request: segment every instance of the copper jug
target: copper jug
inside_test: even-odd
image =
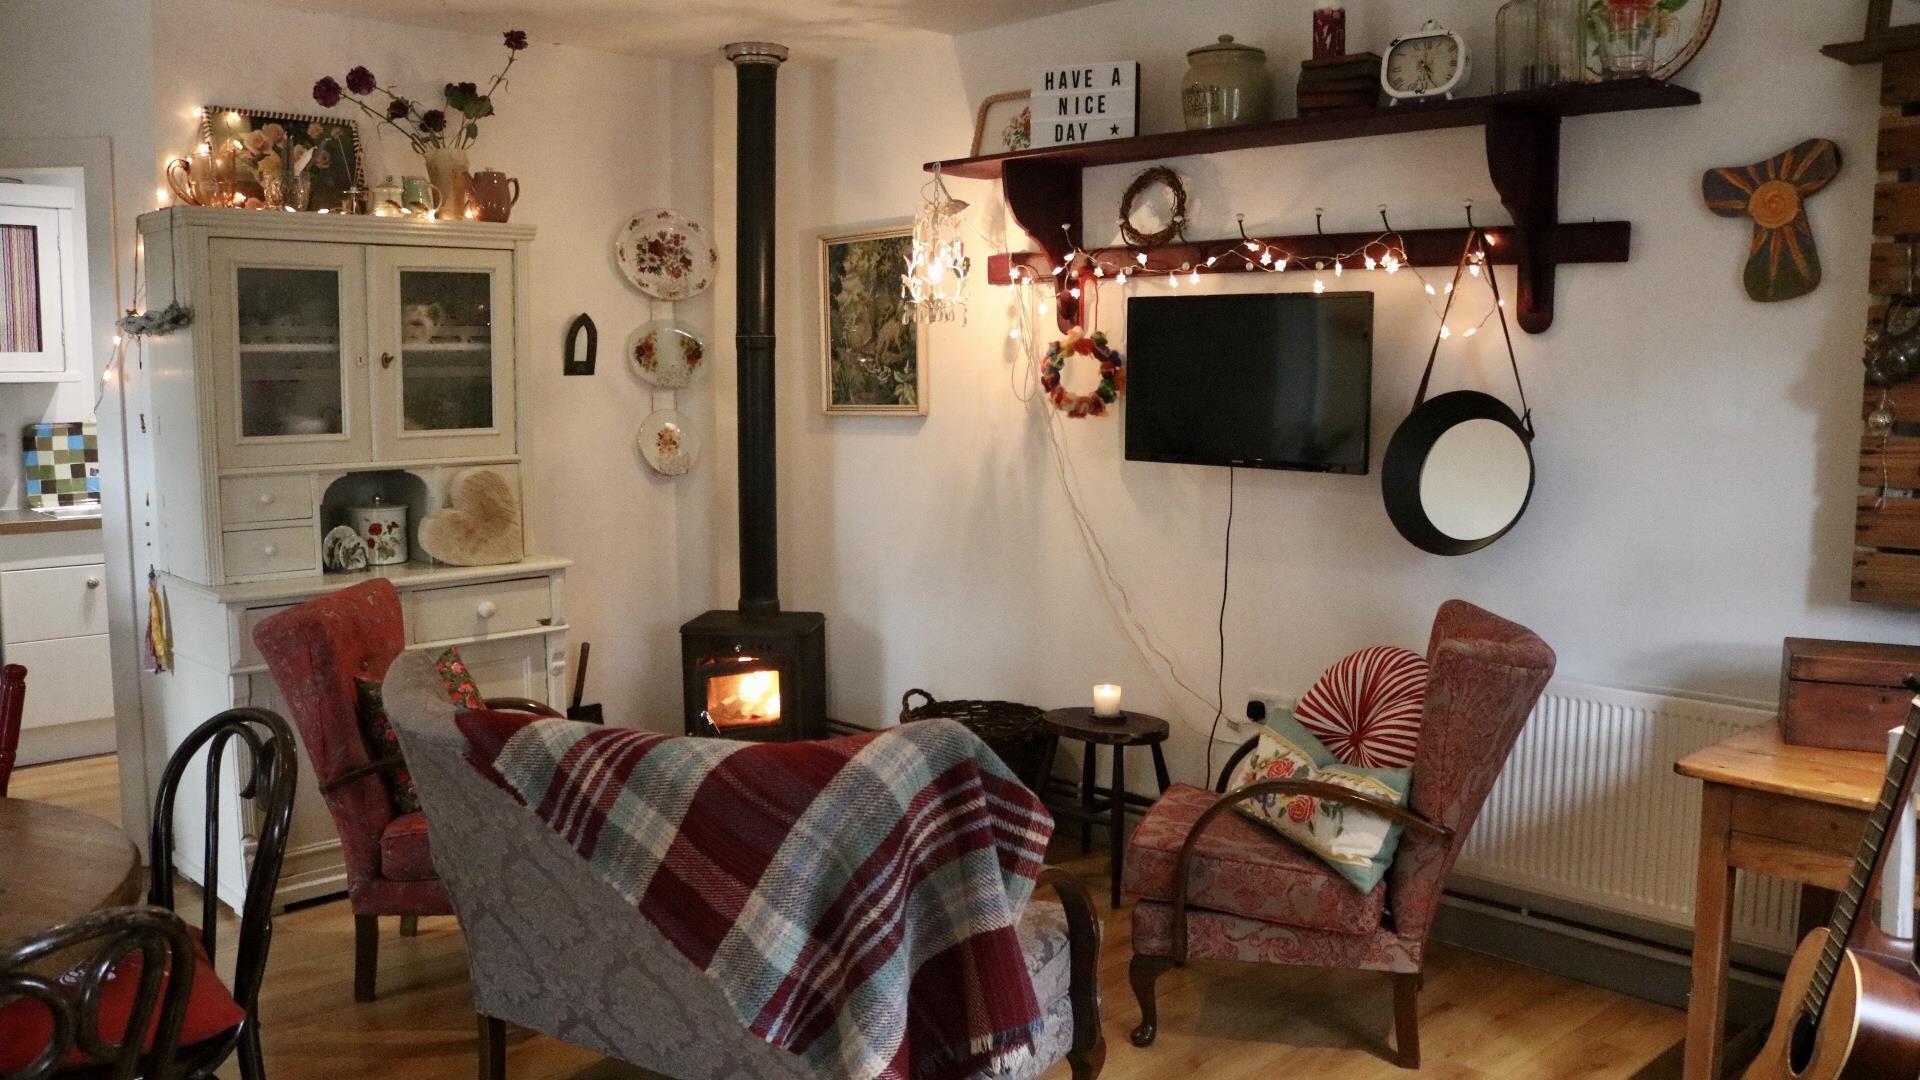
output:
[[[518,180],[497,170],[488,169],[471,175],[471,198],[480,221],[507,223],[520,193]]]

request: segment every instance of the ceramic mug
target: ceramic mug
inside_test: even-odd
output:
[[[405,214],[405,193],[403,185],[396,181],[394,177],[388,176],[383,182],[374,186],[371,190],[369,200],[370,214],[383,217],[398,216]]]
[[[403,194],[403,204],[408,212],[421,215],[439,212],[444,202],[444,193],[424,176],[407,176],[402,180]]]
[[[409,556],[407,529],[407,507],[403,504],[389,504],[377,499],[372,505],[350,508],[351,523],[367,551],[367,562],[371,565],[390,565],[408,562]]]
[[[518,180],[497,170],[488,169],[473,174],[470,179],[472,204],[480,221],[504,223],[509,220],[512,207],[516,204],[520,193]]]

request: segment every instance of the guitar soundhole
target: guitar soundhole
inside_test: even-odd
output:
[[[1793,1031],[1789,1052],[1789,1066],[1791,1073],[1797,1076],[1809,1065],[1814,1053],[1818,1028],[1818,1020],[1807,1011],[1801,1011]]]

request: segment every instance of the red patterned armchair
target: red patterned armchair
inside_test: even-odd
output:
[[[380,916],[401,916],[403,934],[411,934],[418,915],[452,915],[451,899],[431,864],[424,818],[419,812],[397,816],[382,773],[390,764],[371,757],[358,720],[355,677],[378,681],[405,647],[403,612],[396,589],[384,579],[371,579],[262,620],[253,637],[282,693],[341,840],[356,931],[354,1000],[374,1000]]]
[[[1410,1069],[1419,1065],[1417,999],[1427,939],[1446,879],[1485,799],[1555,666],[1554,652],[1530,630],[1455,599],[1440,607],[1427,651],[1430,671],[1420,736],[1406,807],[1377,803],[1344,788],[1295,780],[1264,781],[1226,796],[1187,785],[1174,785],[1151,809],[1133,837],[1125,868],[1127,891],[1135,897],[1131,981],[1143,1014],[1131,1041],[1149,1047],[1158,1033],[1154,982],[1168,969],[1196,959],[1382,971],[1394,976],[1398,1063]],[[1384,881],[1363,895],[1325,863],[1230,808],[1236,803],[1268,792],[1313,795],[1323,800],[1365,804],[1402,822],[1404,835]],[[1228,762],[1217,785],[1222,792],[1251,741]]]

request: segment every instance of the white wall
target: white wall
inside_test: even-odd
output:
[[[1823,59],[1817,45],[1858,35],[1855,7],[1761,0],[1726,7],[1713,41],[1680,81],[1704,94],[1701,108],[1569,120],[1563,141],[1562,217],[1633,222],[1632,262],[1562,269],[1554,329],[1516,343],[1539,428],[1539,485],[1527,518],[1500,544],[1457,560],[1423,555],[1396,536],[1379,503],[1377,459],[1410,400],[1436,323],[1410,275],[1346,277],[1341,286],[1377,292],[1373,474],[1367,478],[1241,471],[1224,684],[1230,711],[1255,687],[1297,693],[1344,651],[1378,641],[1420,647],[1436,604],[1459,595],[1533,626],[1558,650],[1563,674],[1586,681],[1771,700],[1785,634],[1920,641],[1916,613],[1851,604],[1848,586],[1878,71]],[[1121,419],[1061,421],[1011,395],[1010,292],[984,284],[987,251],[1032,246],[1007,222],[996,184],[952,181],[981,230],[970,324],[934,330],[930,416],[922,420],[822,417],[814,240],[820,229],[911,215],[927,160],[965,154],[978,100],[1025,84],[1046,63],[1137,58],[1143,63],[1143,132],[1176,128],[1184,50],[1226,33],[1267,48],[1283,110],[1307,42],[1310,0],[1126,1],[782,76],[779,317],[783,567],[786,604],[828,613],[834,714],[858,722],[891,717],[903,690],[923,685],[944,696],[1005,696],[1049,705],[1084,701],[1094,681],[1121,681],[1135,706],[1178,716],[1174,771],[1194,780],[1211,708],[1176,690],[1131,647],[1076,532],[1048,449],[1047,426],[1057,422],[1095,531],[1131,601],[1192,687],[1213,696],[1226,471],[1123,461]],[[1467,196],[1482,223],[1506,221],[1487,176],[1479,130],[1469,129],[1176,160],[1192,194],[1190,236],[1230,236],[1236,210],[1258,231],[1307,232],[1320,205],[1329,230],[1365,230],[1383,202],[1400,228],[1458,225]],[[1810,203],[1827,279],[1811,298],[1769,306],[1749,302],[1739,285],[1748,227],[1707,213],[1698,194],[1703,169],[1761,159],[1815,134],[1838,140],[1847,158],[1840,180]],[[1351,46],[1378,49],[1392,35],[1435,16],[1467,34],[1480,56],[1475,88],[1491,88],[1493,3],[1352,5]],[[1436,388],[1478,387],[1512,399],[1505,359],[1492,332],[1445,354]],[[715,75],[716,216],[730,219],[732,75]],[[731,416],[719,415],[705,477],[715,520],[732,511]],[[1109,221],[1135,165],[1088,172],[1085,197],[1090,227]],[[1121,292],[1107,285],[1105,329],[1124,341]],[[731,543],[711,570],[715,594],[731,598]],[[1202,288],[1306,288],[1299,276]],[[731,299],[720,296],[715,338],[730,340]]]

